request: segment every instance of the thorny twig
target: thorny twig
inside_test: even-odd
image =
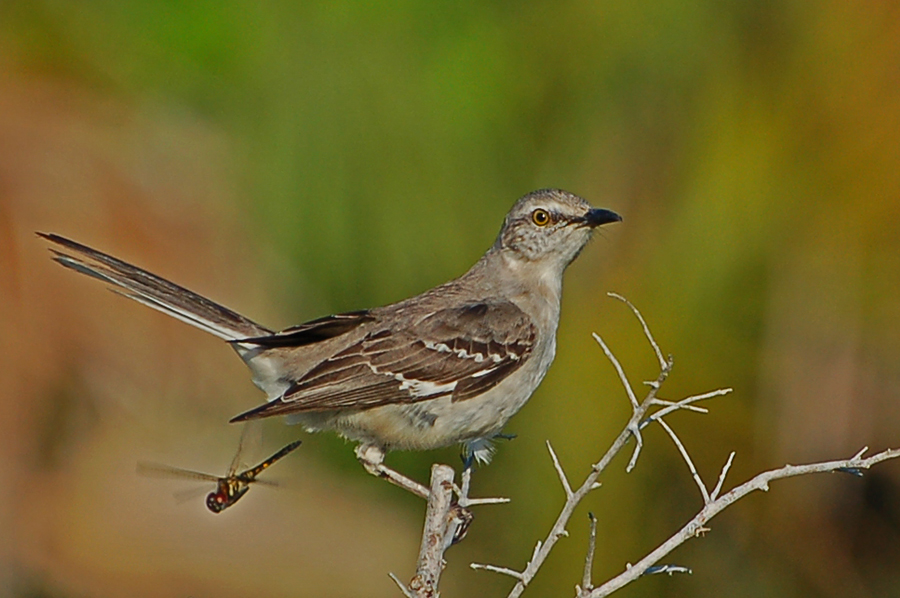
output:
[[[473,499],[468,496],[471,482],[471,467],[463,470],[461,488],[454,484],[454,469],[448,465],[434,464],[432,468],[431,485],[428,491],[426,514],[416,573],[408,585],[403,584],[395,574],[388,573],[406,598],[431,598],[439,595],[438,588],[441,573],[445,564],[443,556],[446,550],[464,537],[472,520],[472,514],[466,507],[483,504],[495,504],[509,502],[508,498],[487,498]],[[455,501],[454,494],[458,497]]]
[[[685,447],[672,428],[660,417],[658,422],[670,436],[678,449],[688,467],[692,477],[700,490],[705,505],[710,503],[710,495],[698,473]]]
[[[642,421],[653,406],[661,406],[670,411],[680,409],[700,400],[727,393],[731,389],[724,389],[685,399],[676,403],[657,399],[657,393],[670,373],[673,363],[672,357],[664,358],[644,319],[632,304],[620,296],[611,294],[615,298],[626,303],[636,315],[641,323],[646,337],[660,362],[660,372],[656,380],[647,383],[650,389],[643,400],[639,402],[621,365],[601,337],[596,334],[592,335],[614,367],[632,406],[632,415],[627,424],[600,460],[594,465],[582,484],[576,489],[567,488],[567,479],[563,473],[560,477],[566,496],[566,501],[546,538],[539,543],[524,570],[520,572],[505,568],[498,572],[515,577],[517,581],[508,598],[515,598],[521,595],[541,566],[558,540],[567,535],[566,526],[576,507],[590,491],[599,487],[598,478],[633,435],[637,442],[626,470],[630,472],[634,468],[643,445],[640,430]],[[561,474],[561,467],[557,467],[559,459],[554,459],[557,474]],[[473,564],[472,568],[485,569],[485,565]],[[550,445],[551,459],[554,455]]]
[[[426,515],[416,573],[409,585],[410,592],[417,598],[430,598],[438,594],[438,585],[443,565],[443,554],[450,545],[461,522],[451,516],[454,470],[449,465],[433,464],[432,469],[430,495],[427,506]]]
[[[816,463],[804,465],[787,465],[778,469],[763,472],[708,503],[686,524],[666,541],[624,572],[583,596],[591,598],[598,598],[606,596],[636,579],[654,564],[683,543],[705,531],[705,524],[717,514],[738,500],[756,490],[768,491],[770,482],[780,479],[813,473],[832,472],[845,468],[868,469],[879,462],[900,457],[900,449],[888,449],[867,458],[862,458],[862,452],[851,458],[846,460]]]
[[[716,486],[710,494],[710,500],[716,500],[722,488],[726,476],[733,462],[736,452],[732,451],[721,471]]]
[[[403,595],[407,598],[416,598],[409,589],[395,574],[391,572],[388,575],[395,583]]]
[[[701,413],[708,413],[708,409],[694,405],[692,404],[699,401],[726,395],[732,392],[732,388],[724,388],[697,395],[691,396],[676,402],[668,401],[656,398],[652,401],[654,405],[664,406],[663,408],[655,412],[640,423],[639,428],[643,429],[656,420],[678,410],[686,410]]]
[[[597,520],[593,513],[588,513],[590,523],[590,527],[588,549],[586,555],[584,568],[581,586],[576,586],[576,595],[579,596],[586,592],[593,590],[592,577],[593,560],[596,546]]]
[[[641,324],[645,335],[654,350],[654,351],[659,363],[660,369],[665,369],[667,364],[659,347],[652,335],[647,324],[639,310],[627,299],[618,293],[610,292],[607,295],[624,303],[631,309]]]
[[[549,440],[547,440],[546,444],[551,456],[555,468],[565,492],[567,499],[571,497],[573,493],[567,477]]]
[[[458,505],[465,508],[472,506],[490,504],[504,504],[510,502],[510,498],[500,497],[474,498],[469,497],[471,483],[472,467],[465,467],[462,473],[462,480],[460,488],[454,485],[454,490],[458,496]]]
[[[568,534],[565,528],[575,508],[588,493],[599,486],[598,478],[633,435],[637,444],[626,469],[629,473],[635,465],[642,447],[641,429],[656,421],[669,433],[687,464],[704,500],[704,508],[678,532],[636,564],[628,566],[624,572],[599,587],[593,588],[590,576],[595,544],[596,520],[591,517],[591,535],[581,587],[576,586],[578,598],[597,598],[607,595],[646,573],[691,572],[688,568],[672,565],[652,567],[659,560],[685,541],[706,531],[704,524],[726,507],[754,490],[767,490],[771,480],[824,471],[860,471],[884,460],[900,457],[900,450],[887,450],[866,459],[862,458],[865,448],[849,460],[797,466],[790,465],[763,473],[719,497],[726,476],[735,456],[733,451],[721,471],[716,485],[711,492],[707,489],[682,443],[662,417],[676,410],[707,411],[692,403],[730,393],[730,388],[714,390],[675,402],[658,399],[657,393],[670,372],[673,364],[672,357],[664,358],[642,315],[629,301],[619,295],[610,293],[614,297],[629,306],[641,323],[644,333],[660,363],[660,372],[656,380],[645,383],[651,388],[642,402],[638,402],[623,369],[604,341],[597,334],[593,336],[615,368],[632,406],[632,415],[625,428],[578,488],[573,490],[552,446],[547,443],[553,464],[566,496],[566,501],[545,540],[538,543],[523,572],[492,565],[472,564],[473,569],[487,570],[513,577],[517,581],[508,598],[520,596],[546,559],[558,539]],[[654,406],[662,407],[645,419],[648,410]]]

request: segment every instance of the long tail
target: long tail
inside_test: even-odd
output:
[[[71,254],[51,248],[55,261],[66,267],[108,283],[114,286],[114,291],[224,339],[231,341],[244,338],[268,335],[273,332],[234,312],[189,290],[123,261],[58,235],[38,232],[39,236],[64,248]]]

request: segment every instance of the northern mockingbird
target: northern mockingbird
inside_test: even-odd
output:
[[[409,299],[382,307],[328,316],[275,332],[180,286],[113,257],[55,234],[37,233],[62,249],[53,251],[55,262],[108,283],[122,294],[228,341],[249,367],[255,384],[268,395],[268,402],[233,418],[232,422],[283,414],[309,431],[332,430],[358,444],[357,455],[370,472],[385,475],[379,468],[386,450],[426,450],[461,442],[469,456],[486,463],[492,455],[491,441],[534,392],[554,359],[563,272],[587,244],[595,227],[622,219],[610,210],[592,208],[584,199],[560,189],[535,190],[517,201],[507,215],[495,243],[470,270],[458,278]]]

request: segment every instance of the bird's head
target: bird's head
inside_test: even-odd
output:
[[[518,200],[508,214],[495,244],[495,250],[500,250],[517,261],[537,263],[562,270],[576,258],[588,241],[594,228],[604,224],[621,221],[621,217],[611,210],[594,208],[579,196],[559,189],[543,189],[531,193]]]

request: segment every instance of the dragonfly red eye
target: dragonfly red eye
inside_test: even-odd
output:
[[[206,501],[206,505],[209,510],[215,513],[220,513],[231,504],[228,497],[223,492],[213,492],[208,495]]]

